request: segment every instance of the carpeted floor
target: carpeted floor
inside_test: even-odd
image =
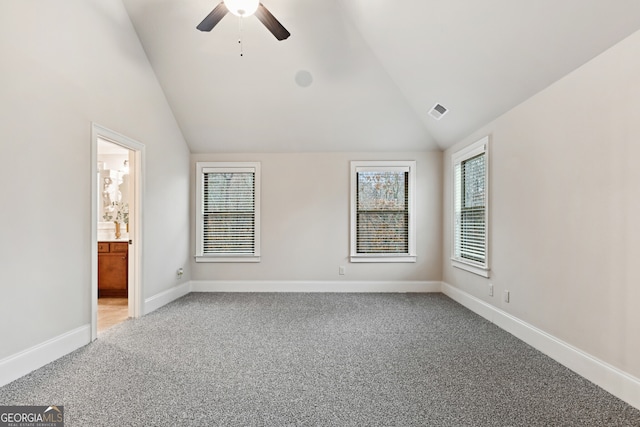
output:
[[[582,378],[441,294],[191,294],[140,319],[127,321],[103,333],[99,340],[0,389],[0,405],[64,405],[66,426],[610,426],[640,426],[640,412]]]

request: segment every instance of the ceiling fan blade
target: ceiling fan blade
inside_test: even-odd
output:
[[[220,21],[228,12],[228,10],[223,1],[219,4],[218,4],[196,28],[201,31],[211,31]]]
[[[291,34],[286,29],[267,9],[261,2],[255,14],[255,15],[275,37],[279,40],[284,40],[288,38]]]

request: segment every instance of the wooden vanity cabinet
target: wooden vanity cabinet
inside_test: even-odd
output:
[[[98,242],[98,297],[128,297],[128,242]]]

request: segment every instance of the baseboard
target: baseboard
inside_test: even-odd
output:
[[[452,299],[483,317],[590,381],[634,407],[640,409],[640,379],[633,376],[565,342],[473,296],[446,283],[442,283],[441,289],[443,293]]]
[[[52,362],[65,355],[70,353],[91,342],[91,325],[87,324],[48,340],[42,343],[0,360],[0,386],[3,386],[27,374]]]
[[[191,282],[185,282],[185,283],[169,289],[144,300],[143,315],[148,314],[169,303],[191,292]]]
[[[415,293],[440,292],[441,282],[425,281],[239,281],[223,281],[208,280],[204,281],[191,281],[191,292],[340,292],[361,293],[365,292],[390,293]]]

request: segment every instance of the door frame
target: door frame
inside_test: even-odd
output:
[[[137,318],[143,315],[143,298],[142,254],[143,232],[142,228],[143,218],[143,203],[145,166],[145,145],[139,142],[92,122],[91,139],[91,261],[91,342],[97,339],[98,262],[97,249],[98,239],[97,234],[99,192],[98,187],[98,140],[102,139],[123,147],[133,152],[133,162],[129,165],[131,181],[133,186],[132,208],[129,220],[132,233],[130,237],[132,244],[129,245],[129,265],[128,310],[129,317]]]

